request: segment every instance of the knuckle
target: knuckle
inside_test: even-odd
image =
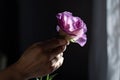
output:
[[[61,44],[61,40],[59,39],[57,39],[55,40],[56,44]]]
[[[53,72],[55,70],[55,66],[51,65],[50,68],[50,72]]]
[[[35,47],[39,52],[43,52],[44,51],[44,47],[41,47],[43,46],[39,43],[37,43],[36,42]]]
[[[43,53],[43,49],[40,47],[36,47],[37,51],[41,53],[42,51]]]
[[[60,49],[61,52],[64,52],[66,50],[66,46],[61,46]]]
[[[57,44],[62,45],[66,45],[67,43],[67,41],[63,39],[57,39],[55,40]]]
[[[46,55],[47,61],[50,61],[51,60],[51,56],[50,55]]]

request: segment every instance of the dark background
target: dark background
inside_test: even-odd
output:
[[[7,67],[8,66],[12,64],[19,59],[19,58],[24,50],[30,45],[38,41],[43,41],[54,37],[58,34],[56,30],[57,21],[56,19],[56,15],[58,12],[69,11],[73,13],[73,15],[78,16],[82,18],[86,24],[88,29],[87,35],[88,39],[87,44],[83,47],[81,47],[77,44],[71,43],[68,47],[64,54],[65,60],[62,66],[56,71],[53,73],[58,73],[58,74],[55,78],[55,80],[77,80],[75,79],[84,80],[88,80],[88,54],[90,41],[92,14],[92,0],[16,0],[0,0],[0,49],[3,53],[7,55],[8,59]]]

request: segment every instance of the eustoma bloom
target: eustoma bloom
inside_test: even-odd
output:
[[[63,11],[65,12],[58,13],[56,16],[58,21],[57,30],[60,34],[61,35],[63,36],[68,40],[72,42],[78,43],[80,46],[84,46],[86,44],[87,40],[87,36],[86,35],[87,29],[86,25],[82,19],[78,17],[72,15],[72,13],[67,11]]]

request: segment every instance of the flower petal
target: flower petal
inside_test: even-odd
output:
[[[61,34],[63,35],[61,36],[66,36],[66,38],[73,42],[75,42],[81,45],[82,46],[84,46],[86,44],[87,40],[86,34],[85,33],[87,32],[87,28],[86,25],[83,20],[79,17],[73,16],[71,12],[65,11],[60,13],[59,12],[56,16],[58,21],[57,31]]]
[[[77,43],[81,46],[83,47],[86,43],[87,42],[87,38],[86,35],[83,35],[82,37],[76,40],[76,44]]]

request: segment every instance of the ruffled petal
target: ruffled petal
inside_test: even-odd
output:
[[[64,36],[68,37],[66,38],[71,37],[69,39],[73,40],[72,41],[72,42],[76,41],[75,42],[82,46],[84,46],[86,44],[87,40],[86,34],[85,33],[87,32],[87,28],[86,25],[83,20],[79,17],[73,16],[71,12],[65,11],[64,12],[58,13],[56,17],[57,17],[58,22],[57,31],[61,33],[61,32],[66,34]]]
[[[86,43],[87,42],[87,38],[86,35],[83,35],[83,36],[76,40],[75,42],[79,44],[79,45],[83,47]]]

